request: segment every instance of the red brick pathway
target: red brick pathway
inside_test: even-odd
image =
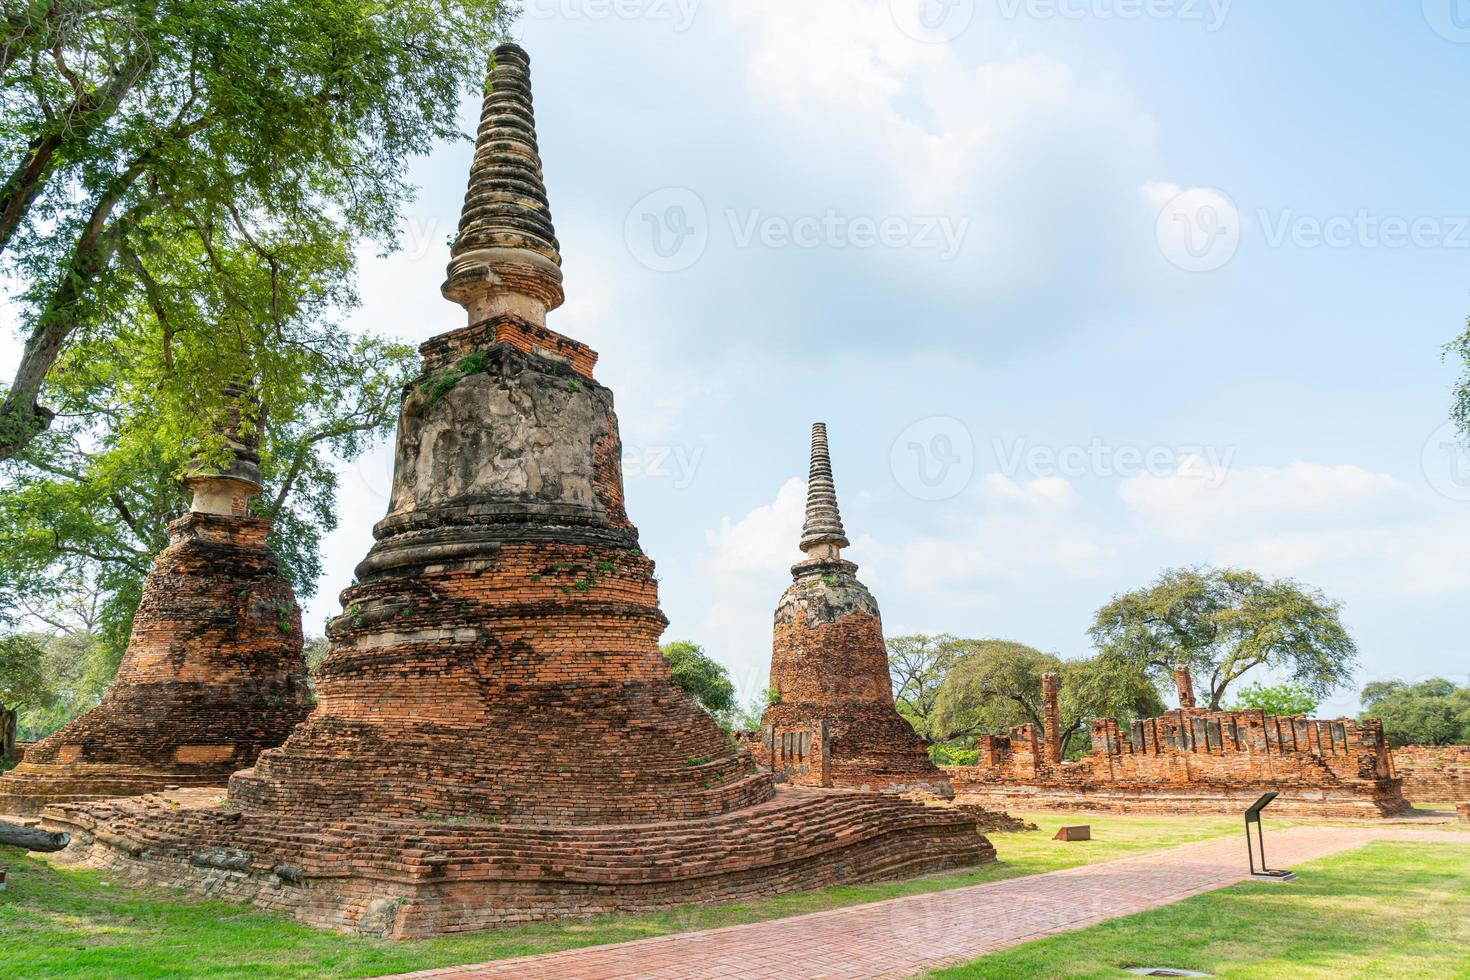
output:
[[[1248,877],[1244,839],[1233,837],[1043,874],[771,921],[406,975],[413,977],[532,977],[536,980],[601,980],[605,978],[810,978],[908,977],[933,968],[963,962],[1016,944],[1150,909],[1231,885]],[[1381,840],[1470,843],[1470,834],[1389,827],[1296,827],[1273,832],[1267,841],[1267,855],[1273,867],[1288,867]]]

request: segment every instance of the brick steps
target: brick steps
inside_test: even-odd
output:
[[[976,830],[975,817],[952,807],[928,806],[893,795],[789,788],[767,802],[722,817],[631,826],[548,827],[367,819],[312,823],[219,807],[217,794],[196,794],[181,806],[159,797],[50,807],[45,825],[75,835],[69,859],[121,871],[142,882],[189,886],[270,907],[288,908],[311,924],[374,932],[377,921],[369,907],[380,898],[392,897],[395,916],[383,934],[404,937],[562,916],[660,908],[689,901],[721,901],[968,866],[995,858],[993,848]]]

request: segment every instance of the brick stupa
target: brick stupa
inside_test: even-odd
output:
[[[899,792],[921,791],[944,797],[953,796],[949,781],[929,757],[926,745],[896,710],[880,613],[875,598],[856,576],[857,566],[840,555],[849,545],[837,502],[825,423],[815,423],[812,430],[808,499],[800,546],[807,558],[792,567],[793,583],[783,595],[775,614],[770,681],[773,702],[764,713],[757,759],[793,783]]]
[[[547,918],[740,898],[966,866],[994,857],[972,816],[872,794],[774,788],[771,778],[674,684],[657,645],[665,624],[652,567],[624,510],[620,443],[611,393],[591,376],[596,356],[587,346],[546,328],[546,314],[562,303],[562,275],[537,149],[526,53],[509,44],[495,52],[459,236],[453,244],[445,295],[469,310],[469,324],[423,344],[423,375],[407,390],[399,423],[394,487],[389,511],[330,631],[332,649],[318,674],[319,708],[284,744],[232,779],[225,807],[204,798],[177,807],[158,799],[48,810],[48,826],[74,833],[71,855],[154,882],[186,885],[290,911],[308,923],[402,939]]]
[[[237,414],[226,430],[229,461],[222,469],[193,464],[185,480],[193,498],[190,512],[170,526],[171,545],[157,557],[147,577],[128,646],[115,680],[97,706],[27,751],[24,762],[0,778],[0,813],[34,815],[51,803],[133,796],[174,786],[224,786],[232,773],[252,765],[262,750],[278,746],[311,709],[299,609],[292,590],[266,543],[270,522],[246,516],[248,501],[261,490],[255,440],[240,433]]]

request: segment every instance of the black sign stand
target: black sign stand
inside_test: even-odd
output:
[[[1248,856],[1252,878],[1279,881],[1289,881],[1297,879],[1292,871],[1268,869],[1265,856],[1263,829],[1261,823],[1261,811],[1278,797],[1278,792],[1270,792],[1261,796],[1245,813],[1245,822],[1247,841]],[[1256,847],[1259,847],[1261,869],[1256,868]],[[1256,828],[1256,841],[1252,842],[1251,827],[1253,823]]]

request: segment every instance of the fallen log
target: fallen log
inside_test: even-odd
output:
[[[35,828],[21,826],[0,821],[0,844],[16,846],[29,851],[42,852],[58,852],[70,844],[70,835],[65,833],[54,833]]]

